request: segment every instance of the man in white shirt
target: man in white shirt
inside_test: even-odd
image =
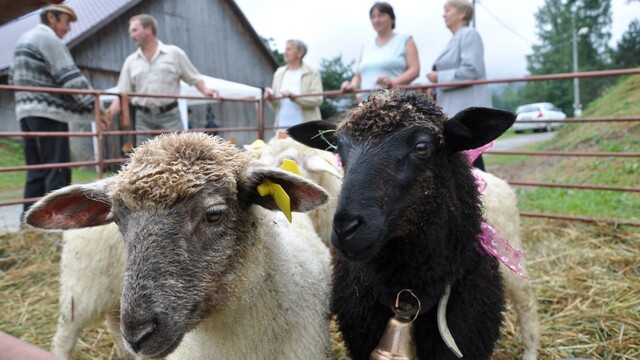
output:
[[[195,86],[203,95],[213,98],[218,98],[218,92],[207,87],[200,74],[190,61],[184,51],[176,46],[165,44],[157,39],[157,22],[152,16],[145,14],[132,16],[129,22],[129,32],[133,41],[139,45],[138,49],[125,60],[118,82],[118,91],[123,92],[129,92],[157,94],[180,95],[180,80]],[[136,130],[184,129],[176,99],[168,98],[134,97],[130,101],[136,109],[136,119],[135,126]],[[121,105],[118,98],[106,111],[109,117],[120,113]],[[154,135],[137,135],[137,146]],[[120,123],[124,127],[129,127],[129,123]]]

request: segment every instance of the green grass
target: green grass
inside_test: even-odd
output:
[[[542,188],[534,190],[517,189],[521,210],[544,213],[591,217],[607,219],[616,219],[626,221],[639,221],[640,217],[636,214],[640,213],[640,204],[638,196],[634,194],[595,190],[560,189],[550,188]]]
[[[485,157],[485,162],[489,165],[503,165],[529,172],[534,171],[541,171],[535,181],[568,184],[582,184],[636,188],[640,186],[640,159],[636,158],[549,157],[549,159],[537,159],[521,156],[494,155]],[[614,191],[523,187],[517,189],[521,210],[557,214],[636,221],[640,221],[640,197],[638,193]],[[581,123],[565,124],[551,141],[520,150],[545,151],[625,152],[640,152],[640,122],[624,122],[622,123]],[[640,115],[640,76],[633,76],[621,80],[600,98],[589,104],[583,115],[585,117],[636,116]],[[519,179],[527,174],[516,172],[512,179]]]
[[[15,199],[21,197],[26,175],[26,171],[13,171],[9,172],[0,172],[0,200],[4,200]],[[8,167],[25,165],[22,146],[19,141],[7,139],[0,139],[0,167]],[[72,183],[86,183],[98,178],[97,172],[74,168],[72,171]]]

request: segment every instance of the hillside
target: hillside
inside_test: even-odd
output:
[[[523,218],[523,239],[533,288],[537,294],[541,328],[541,358],[640,359],[640,324],[637,314],[640,301],[640,228]],[[543,156],[489,166],[489,170],[505,178],[531,181],[635,187],[640,187],[640,160],[636,158],[608,158]],[[544,213],[563,214],[638,221],[640,217],[640,197],[639,193],[545,188],[517,188],[520,209]],[[548,151],[623,152],[640,152],[640,122],[616,123],[578,123],[564,125],[554,139],[529,150]],[[588,105],[583,117],[640,116],[640,75],[621,80],[600,98]],[[517,339],[514,315],[510,309],[494,359],[501,360],[514,359],[521,346]]]
[[[488,166],[489,171],[509,180],[535,181],[567,184],[600,185],[627,187],[640,187],[640,160],[635,158],[569,157],[545,156],[543,157],[530,157],[517,162],[503,162],[499,165]],[[640,220],[640,203],[637,193],[605,191],[546,188],[519,188],[521,210],[603,218],[611,218],[636,221]],[[599,123],[573,123],[564,125],[551,141],[537,146],[531,150],[546,151],[619,152],[640,152],[640,122],[615,122]],[[582,117],[605,117],[640,116],[640,76],[633,76],[622,80],[600,98],[588,105]]]

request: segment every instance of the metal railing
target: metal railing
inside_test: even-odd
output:
[[[570,73],[539,75],[517,78],[510,78],[464,81],[457,81],[453,83],[438,83],[418,86],[412,85],[403,85],[398,88],[424,90],[454,85],[458,86],[537,81],[564,80],[578,78],[589,78],[634,75],[640,74],[640,69],[622,69],[620,70],[610,70]],[[640,152],[596,152],[564,151],[509,151],[487,150],[484,154],[503,155],[548,156],[571,157],[625,158],[640,158]],[[640,192],[640,187],[630,187],[606,186],[587,184],[559,184],[553,183],[512,180],[508,183],[514,186],[561,188],[584,190],[614,191],[635,193]],[[640,222],[636,221],[555,214],[550,214],[521,211],[521,216],[527,217],[544,218],[573,221],[590,222],[640,227]],[[596,123],[619,122],[640,122],[640,116],[611,117],[573,118],[562,119],[562,123]],[[315,96],[319,95],[330,96],[344,96],[345,92],[336,90],[319,93],[307,94],[300,96]],[[557,120],[521,120],[517,122],[542,124],[559,122]],[[368,93],[376,89],[360,89],[349,93]]]
[[[166,95],[133,93],[113,93],[97,90],[79,90],[52,88],[38,88],[0,85],[0,91],[23,91],[94,95],[94,115],[96,124],[100,123],[101,110],[99,97],[107,95],[118,96],[121,104],[128,104],[131,96],[146,97],[201,100],[206,98],[199,96]],[[640,74],[640,69],[625,69],[621,70],[612,70],[530,76],[526,77],[454,82],[456,86],[468,85],[536,81],[540,81],[631,75]],[[123,163],[127,158],[105,159],[101,146],[96,146],[95,161],[84,161],[41,165],[0,167],[0,172],[21,171],[36,169],[46,169],[68,167],[97,166],[99,178],[104,176],[103,169],[105,165]],[[640,152],[525,151],[506,151],[488,150],[485,154],[506,155],[580,157],[640,158]],[[184,131],[228,132],[233,131],[246,131],[255,132],[257,137],[263,139],[266,130],[274,130],[279,128],[265,126],[265,115],[266,101],[262,99],[232,99],[220,98],[219,101],[247,102],[256,104],[256,126],[244,127],[198,128]],[[595,185],[587,184],[561,184],[542,182],[532,182],[513,180],[508,182],[513,186],[564,188],[583,190],[616,191],[636,193],[640,192],[640,188]],[[116,136],[142,134],[150,134],[154,135],[171,132],[176,130],[149,130],[145,131],[127,130],[105,130],[96,125],[96,132],[66,132],[63,136],[93,137],[97,139],[99,144],[103,144],[102,140],[108,136]],[[574,221],[611,223],[621,225],[640,226],[640,222],[622,220],[527,212],[523,211],[521,215],[527,217],[547,218]],[[632,122],[640,122],[640,116],[624,116],[626,117],[570,118],[561,121],[567,123]],[[60,133],[34,132],[0,132],[0,138],[60,136]],[[363,89],[348,93],[337,90],[297,95],[301,97],[308,96],[343,96],[349,94],[370,92],[376,89]],[[416,86],[410,85],[399,86],[401,88],[423,90],[452,85],[451,82]],[[12,205],[36,201],[39,198],[0,201],[0,206]],[[121,106],[121,116],[129,121],[131,116],[127,106]],[[529,120],[521,122],[532,123],[541,123],[558,122],[558,120]],[[283,97],[273,97],[278,100]]]

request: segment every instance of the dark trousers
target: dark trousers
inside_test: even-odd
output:
[[[56,163],[70,162],[70,150],[68,136],[62,137],[24,137],[23,144],[25,159],[27,165],[34,165]],[[41,197],[49,192],[71,184],[71,170],[68,168],[54,168],[56,169],[36,170],[28,170],[27,173],[24,191],[24,198]],[[25,132],[68,132],[68,124],[50,119],[41,117],[27,117],[20,120],[21,130]],[[24,213],[28,210],[33,203],[24,204]]]

